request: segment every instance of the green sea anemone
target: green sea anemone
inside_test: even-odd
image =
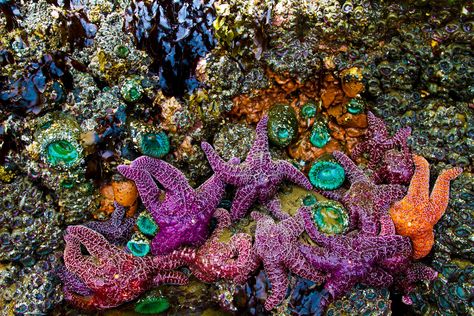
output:
[[[170,144],[169,139],[165,132],[161,131],[162,132],[155,132],[143,133],[139,139],[138,143],[140,151],[145,155],[157,158],[161,158],[169,152],[170,148]]]
[[[135,78],[131,78],[126,80],[123,84],[120,91],[123,98],[125,100],[132,103],[137,101],[140,100],[144,92],[139,79]]]
[[[305,103],[301,109],[301,116],[305,119],[309,119],[315,117],[317,112],[317,107],[314,103],[311,102]]]
[[[153,236],[155,235],[158,229],[158,226],[148,212],[142,212],[138,217],[136,223],[140,231],[141,232],[146,235]]]
[[[159,297],[149,296],[151,297],[146,297],[141,299],[137,301],[134,308],[135,312],[143,314],[156,314],[161,313],[167,310],[170,306],[169,302],[166,298],[161,296]]]
[[[308,174],[309,179],[313,186],[318,189],[329,190],[333,190],[339,188],[343,183],[345,179],[345,174],[344,170],[342,166],[336,162],[328,161],[316,161],[312,165]]]
[[[293,141],[296,136],[298,128],[298,123],[295,110],[289,105],[285,104],[276,104],[269,110],[268,117],[269,117],[268,124],[268,136],[271,142],[275,145],[281,147],[286,147]]]
[[[38,145],[39,153],[43,160],[50,166],[57,169],[71,169],[79,165],[83,162],[83,149],[79,142],[81,130],[79,125],[76,120],[72,117],[59,112],[54,112],[47,114],[38,120],[36,124],[35,141]]]
[[[331,137],[329,131],[327,127],[324,123],[320,122],[316,122],[313,126],[310,136],[310,140],[311,144],[319,148],[321,148],[325,146],[329,141]]]
[[[142,234],[138,233],[137,235],[137,233],[132,236],[131,240],[127,242],[127,247],[134,256],[141,257],[145,256],[149,253],[150,249],[150,244],[149,240],[145,238]]]
[[[359,114],[363,112],[364,110],[364,104],[362,100],[357,98],[352,98],[346,106],[347,110],[350,114]]]
[[[311,211],[313,220],[319,231],[328,234],[342,234],[347,230],[349,221],[347,212],[341,204],[335,201],[326,200],[328,201],[319,201],[313,206]]]
[[[61,164],[65,166],[69,166],[74,165],[79,158],[79,153],[77,149],[78,144],[74,142],[70,142],[66,140],[59,140],[46,145],[46,158],[49,164],[54,167]]]
[[[309,194],[303,198],[303,205],[306,206],[311,206],[317,203],[317,199],[316,198],[313,194]]]

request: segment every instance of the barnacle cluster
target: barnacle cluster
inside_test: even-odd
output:
[[[66,225],[82,225],[95,218],[107,234],[120,231],[128,240],[110,245],[123,251],[109,258],[143,264],[165,266],[153,281],[154,286],[170,280],[191,283],[180,287],[161,285],[124,307],[124,311],[211,314],[217,307],[230,313],[261,315],[272,292],[285,292],[275,284],[275,271],[251,266],[246,246],[259,247],[260,258],[267,266],[270,261],[258,231],[275,229],[286,220],[286,212],[297,219],[299,206],[308,207],[307,222],[331,239],[357,238],[357,232],[406,235],[418,256],[425,256],[404,271],[382,267],[395,281],[390,285],[357,284],[331,302],[332,282],[312,282],[295,267],[286,264],[290,292],[273,311],[278,314],[315,315],[325,306],[327,315],[401,313],[400,293],[412,313],[440,315],[468,315],[473,313],[473,183],[472,173],[474,145],[474,6],[468,0],[307,0],[181,0],[0,0],[0,249],[0,315],[77,314],[77,310],[62,300],[73,301],[71,288],[60,283],[74,284],[82,294],[90,294],[82,281],[64,272],[62,253],[66,234],[67,252],[77,250],[76,243],[81,234],[69,232]],[[174,219],[187,229],[197,223],[206,228],[194,234],[201,239],[172,254],[172,260],[154,258],[153,240],[167,234]],[[447,200],[431,186],[432,197],[425,196],[413,188],[431,182],[425,166],[442,182],[464,170],[453,183],[445,214],[438,218]],[[258,169],[252,147],[263,136],[255,135],[255,125],[267,116],[268,152],[257,151],[261,160],[281,161],[281,167]],[[137,180],[119,175],[119,164],[148,173],[151,179],[145,189]],[[294,176],[296,168],[308,178],[292,178],[306,189],[275,185],[277,178]],[[327,249],[326,240],[302,232],[297,241]],[[210,204],[230,210],[233,221],[231,226],[222,212],[191,214],[189,210],[214,209]],[[140,155],[166,162],[171,168],[142,165]],[[277,220],[274,226],[264,215],[244,216],[248,209],[269,213]],[[178,229],[163,244],[188,236]],[[412,272],[425,277],[424,282],[411,282]],[[144,192],[160,182],[149,201]],[[336,150],[347,154],[358,167],[352,169],[348,161]],[[141,284],[131,291],[136,295],[150,286]],[[221,279],[209,284],[199,282],[212,276]],[[176,262],[186,262],[186,267],[174,271]],[[386,122],[374,124],[374,116]],[[237,179],[235,170],[246,173]],[[125,223],[136,223],[131,231]],[[103,303],[96,294],[94,304]],[[134,270],[138,281],[142,271]],[[242,266],[254,268],[251,274]]]
[[[59,213],[51,195],[45,193],[26,178],[17,178],[11,184],[0,183],[0,189],[3,195],[0,207],[0,259],[1,263],[0,282],[3,291],[0,301],[2,308],[1,312],[7,315],[12,313],[19,314],[43,314],[62,301],[62,296],[59,290],[59,285],[54,276],[54,270],[59,264],[59,257],[55,254],[63,247],[62,230],[64,215]]]

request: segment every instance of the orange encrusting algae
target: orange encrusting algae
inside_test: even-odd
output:
[[[410,237],[413,245],[413,259],[419,259],[425,257],[430,251],[434,243],[434,236],[433,227],[437,223],[444,213],[448,205],[449,197],[450,181],[456,178],[462,172],[462,168],[457,167],[445,170],[439,175],[430,196],[429,193],[429,165],[426,159],[420,156],[413,155],[413,159],[415,164],[415,172],[410,183],[407,195],[400,201],[395,203],[390,210],[390,215],[395,225],[397,233],[401,235]]]

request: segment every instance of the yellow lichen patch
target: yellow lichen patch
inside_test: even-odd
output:
[[[14,179],[15,175],[12,171],[8,170],[3,166],[0,166],[0,181],[7,183],[9,183]]]

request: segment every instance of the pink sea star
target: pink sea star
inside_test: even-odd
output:
[[[267,131],[268,116],[264,116],[258,124],[256,131],[256,138],[245,161],[239,165],[226,163],[219,157],[210,144],[203,142],[202,147],[208,158],[210,164],[217,176],[223,179],[225,183],[230,184],[237,187],[236,194],[231,209],[231,215],[233,220],[243,217],[251,206],[257,200],[267,206],[274,216],[279,219],[283,219],[288,217],[287,213],[282,212],[280,203],[278,199],[275,195],[278,189],[279,184],[284,180],[289,180],[309,190],[312,188],[308,178],[289,162],[282,160],[272,160],[269,150]]]
[[[117,170],[124,176],[134,181],[144,204],[153,217],[159,227],[159,231],[152,241],[151,250],[154,255],[167,254],[181,246],[199,246],[203,244],[208,236],[210,221],[214,212],[224,193],[224,184],[220,178],[214,175],[198,188],[193,190],[183,173],[171,165],[161,160],[145,156],[142,156],[133,161],[130,166],[120,165]],[[160,190],[154,181],[153,177],[163,186],[164,191]]]
[[[343,167],[350,183],[350,187],[347,191],[341,188],[331,191],[321,191],[320,193],[327,197],[340,202],[350,211],[350,227],[354,229],[359,222],[359,227],[362,232],[370,235],[385,234],[394,234],[395,230],[393,223],[388,214],[389,206],[394,202],[402,198],[406,192],[406,188],[401,185],[377,185],[363,173],[364,172],[347,156],[343,152],[336,151],[332,154]]]
[[[188,279],[179,271],[166,271],[157,264],[152,257],[136,257],[111,244],[100,234],[84,226],[69,226],[65,237],[66,245],[64,253],[64,260],[66,273],[59,273],[64,282],[64,290],[65,298],[77,307],[88,310],[112,308],[134,299],[151,287],[164,283],[185,284]],[[82,255],[81,250],[81,244],[85,246],[90,255]],[[175,268],[180,263],[176,262],[168,265],[169,269]]]
[[[170,255],[161,256],[156,260],[161,260],[160,266],[167,267],[170,263],[174,266],[174,262],[179,261],[184,265],[188,266],[193,274],[200,280],[206,282],[213,282],[222,279],[232,280],[237,283],[241,284],[245,282],[254,264],[255,259],[252,254],[252,238],[249,234],[240,233],[233,235],[228,243],[218,241],[225,227],[231,226],[231,219],[229,213],[223,209],[217,209],[214,215],[218,220],[218,226],[204,245],[197,249],[187,247],[173,251]]]
[[[328,274],[324,287],[329,293],[331,297],[324,297],[321,303],[323,308],[333,299],[341,297],[357,283],[378,287],[389,287],[393,282],[393,276],[382,268],[388,259],[398,258],[409,258],[412,250],[409,238],[396,235],[370,236],[354,232],[348,235],[337,235],[329,236],[321,233],[314,227],[308,208],[301,208],[306,230],[310,237],[321,247],[300,246],[301,251],[313,266],[317,270]]]
[[[288,281],[287,270],[315,282],[322,282],[323,278],[317,270],[313,268],[300,252],[298,239],[299,235],[303,233],[304,229],[301,213],[277,223],[269,216],[258,212],[252,212],[251,215],[253,219],[257,221],[257,225],[255,235],[254,252],[257,259],[263,262],[263,266],[272,286],[272,292],[265,302],[265,308],[270,311],[284,299],[288,285]]]
[[[411,127],[406,127],[398,130],[393,137],[389,137],[386,125],[382,119],[376,117],[370,110],[367,114],[368,122],[368,129],[366,135],[366,139],[362,142],[356,145],[352,152],[352,158],[355,159],[365,152],[369,152],[370,158],[368,167],[371,169],[375,168],[386,151],[394,148],[398,145],[400,145],[406,156],[409,156],[409,150],[406,142],[411,133]]]

